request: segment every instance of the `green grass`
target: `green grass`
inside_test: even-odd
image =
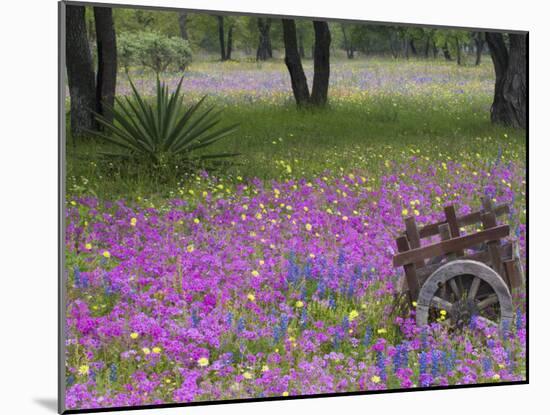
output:
[[[399,61],[378,58],[365,60],[336,60],[331,63],[331,88],[329,92],[329,107],[317,110],[299,110],[293,103],[289,86],[285,86],[288,73],[282,61],[276,60],[261,64],[245,62],[194,62],[187,77],[198,79],[198,85],[212,85],[209,81],[222,80],[221,88],[231,81],[248,82],[261,86],[271,78],[278,80],[272,90],[258,88],[261,98],[251,104],[236,86],[210,94],[209,101],[225,108],[222,117],[226,125],[236,122],[240,124],[239,131],[206,149],[206,153],[241,153],[228,164],[219,165],[212,173],[224,183],[235,183],[255,177],[265,180],[320,176],[326,170],[357,169],[372,179],[392,170],[387,161],[398,161],[413,154],[433,162],[450,160],[487,162],[495,159],[501,150],[504,160],[525,163],[526,132],[492,125],[489,118],[492,95],[493,70],[489,59],[479,66],[460,66],[445,61],[421,60]],[[148,171],[139,165],[124,165],[103,160],[98,153],[111,149],[107,143],[91,139],[72,140],[69,136],[67,144],[67,195],[93,195],[107,199],[165,198],[184,194],[196,187],[195,175],[174,167],[160,173]],[[144,91],[153,91],[149,84],[153,75],[134,73],[133,78],[138,79]],[[184,91],[186,99],[193,102],[206,91],[195,87],[195,91]],[[125,77],[119,76],[119,92],[128,89]],[[176,82],[181,74],[165,74],[164,79]],[[304,63],[307,70],[312,64],[308,61]]]
[[[490,97],[482,97],[474,102],[457,102],[450,104],[443,99],[439,102],[424,98],[397,97],[384,99],[376,97],[355,103],[340,104],[321,110],[299,110],[293,105],[235,105],[226,107],[223,116],[226,121],[240,123],[240,130],[207,150],[213,153],[224,151],[242,153],[228,165],[221,166],[215,174],[233,182],[239,176],[244,178],[277,179],[292,177],[311,177],[321,174],[325,169],[358,168],[369,174],[378,175],[386,160],[393,160],[414,152],[435,160],[451,159],[460,161],[475,154],[483,160],[494,160],[501,146],[505,159],[525,160],[525,132],[491,125],[489,118]],[[173,169],[161,178],[137,166],[124,166],[100,160],[97,153],[109,147],[105,143],[84,138],[75,143],[70,138],[67,147],[67,160],[68,194],[94,194],[103,198],[167,197],[177,188],[186,186],[192,178],[188,173]]]

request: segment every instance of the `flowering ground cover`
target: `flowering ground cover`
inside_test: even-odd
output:
[[[485,94],[492,94],[494,86],[493,69],[490,60],[485,62],[479,67],[459,67],[453,62],[434,65],[431,61],[413,60],[393,65],[387,59],[371,58],[367,60],[337,60],[332,62],[330,84],[332,105],[338,102],[348,103],[364,96],[390,96],[395,98],[401,95],[410,96],[421,95],[439,99],[443,93],[449,100],[462,94],[474,100]],[[184,75],[183,87],[187,94],[201,96],[206,94],[218,97],[228,102],[237,103],[249,102],[272,103],[293,102],[289,93],[288,72],[282,61],[269,62],[200,62],[191,64],[190,68]],[[136,73],[131,75],[140,89],[150,94],[154,93],[155,84],[154,77],[145,73]],[[130,93],[130,85],[125,77],[120,77],[119,82],[118,93],[124,95]],[[310,89],[313,76],[313,65],[311,60],[303,62]],[[177,73],[164,76],[169,85],[175,88],[182,74]]]
[[[83,408],[266,397],[524,380],[525,376],[525,299],[522,292],[515,293],[516,316],[514,325],[504,336],[474,320],[465,330],[448,332],[439,323],[420,330],[414,323],[414,304],[406,315],[393,311],[394,297],[403,273],[391,266],[395,237],[403,227],[402,216],[414,215],[420,224],[440,220],[444,204],[454,203],[461,215],[479,208],[481,194],[513,206],[510,215],[503,218],[519,241],[524,265],[525,254],[525,147],[523,133],[490,126],[488,116],[493,81],[487,67],[471,68],[413,62],[402,65],[400,73],[389,63],[376,61],[362,69],[359,63],[335,65],[333,107],[327,112],[301,113],[283,103],[291,97],[287,80],[243,64],[232,69],[242,75],[234,83],[213,81],[220,72],[190,72],[189,89],[204,94],[212,84],[212,98],[243,124],[238,136],[227,141],[243,154],[242,160],[222,170],[175,174],[173,180],[164,181],[135,172],[134,176],[125,175],[116,167],[91,158],[100,146],[94,143],[68,151],[66,233],[67,339],[67,408]]]

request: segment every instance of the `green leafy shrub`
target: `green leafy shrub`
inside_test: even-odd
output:
[[[119,148],[122,153],[103,153],[106,157],[123,158],[139,162],[154,168],[170,166],[176,164],[192,166],[205,160],[212,160],[236,156],[236,153],[206,154],[198,154],[197,151],[208,147],[232,133],[238,128],[237,124],[220,127],[221,119],[221,110],[214,111],[214,106],[203,109],[206,96],[190,106],[184,104],[181,93],[182,77],[173,93],[169,93],[167,86],[157,77],[156,99],[148,100],[142,97],[131,80],[132,96],[121,98],[115,97],[115,107],[105,106],[112,114],[113,122],[109,121],[105,116],[95,113],[96,120],[102,126],[104,132],[91,132]]]
[[[118,36],[117,41],[117,47],[119,60],[122,67],[128,72],[130,67],[134,65],[139,65],[150,68],[158,75],[165,72],[171,67],[176,70],[184,71],[192,60],[192,52],[188,41],[178,37],[168,37],[156,32],[143,32],[138,35],[131,33],[123,33]]]
[[[173,53],[173,64],[179,71],[184,72],[192,60],[192,56],[191,49],[189,45],[189,42],[180,38],[174,37],[170,39],[171,48]]]
[[[120,65],[124,68],[126,73],[128,73],[131,66],[137,63],[138,49],[139,51],[138,41],[135,34],[131,33],[122,33],[117,36],[117,58]]]
[[[174,53],[170,39],[170,38],[154,32],[144,32],[137,37],[138,43],[138,58],[142,65],[151,69],[157,74],[165,72],[174,59]]]

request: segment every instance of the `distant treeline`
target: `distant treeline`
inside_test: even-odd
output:
[[[251,16],[210,15],[205,13],[173,12],[134,9],[114,8],[112,14],[118,37],[130,33],[153,32],[169,37],[180,37],[188,41],[195,55],[207,54],[219,56],[220,60],[227,60],[239,57],[248,57],[261,60],[284,56],[283,29],[281,19],[266,18]],[[352,59],[359,56],[384,55],[396,58],[443,58],[463,64],[469,56],[468,62],[476,65],[480,63],[482,53],[488,51],[483,32],[354,23],[328,22],[332,38],[331,53]],[[295,19],[298,49],[301,59],[313,59],[315,38],[315,33],[310,19]],[[91,43],[95,43],[94,16],[91,12],[87,14],[88,35]]]
[[[219,61],[235,60],[235,51],[249,59],[261,61],[273,58],[276,50],[283,57],[290,76],[290,85],[298,107],[326,106],[329,96],[330,62],[335,55],[341,54],[349,59],[354,59],[357,55],[384,54],[397,59],[421,58],[432,59],[440,57],[461,65],[468,59],[478,66],[486,44],[495,70],[495,91],[491,114],[491,121],[525,129],[527,121],[527,36],[520,33],[503,33],[335,22],[305,19],[215,15],[180,12],[149,11],[134,9],[75,6],[66,6],[66,57],[68,82],[71,99],[71,133],[76,136],[100,129],[95,115],[103,116],[107,122],[112,121],[112,108],[115,103],[117,73],[121,67],[128,73],[134,65],[151,68],[157,76],[171,68],[183,74],[196,55],[203,53],[217,55]],[[310,89],[302,63],[303,59],[312,59],[314,71]]]

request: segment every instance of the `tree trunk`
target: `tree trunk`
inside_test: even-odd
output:
[[[178,16],[178,20],[181,38],[188,41],[187,24],[187,12],[184,11],[180,11]]]
[[[446,41],[442,48],[444,56],[447,61],[451,61],[452,59],[452,57],[449,51],[448,47],[448,43]]]
[[[354,59],[354,47],[352,43],[351,39],[348,38],[344,23],[343,25],[342,23],[341,27],[343,35],[344,45],[345,51],[346,49],[346,54],[348,59]]]
[[[510,49],[508,67],[504,84],[504,96],[509,105],[511,123],[512,127],[527,128],[527,36],[519,34],[509,34]]]
[[[296,32],[296,25],[294,19],[282,19],[283,32],[285,51],[285,62],[290,74],[293,93],[298,106],[303,106],[309,104],[309,91],[306,77],[302,66]]]
[[[424,50],[424,57],[427,59],[429,56],[430,47],[431,41],[430,37],[427,37]]]
[[[116,38],[111,8],[103,7],[94,7],[94,12],[97,43],[98,68],[97,73],[96,102],[96,111],[105,116],[108,120],[112,120],[112,114],[108,111],[104,111],[104,103],[113,108],[115,95],[117,72],[117,59]]]
[[[85,6],[66,5],[66,61],[68,82],[70,94],[70,112],[71,132],[74,137],[82,135],[88,130],[96,129],[96,123],[91,111],[95,109],[95,77],[93,67],[93,63],[87,36],[85,18]]]
[[[331,35],[327,22],[321,21],[313,21],[315,35],[314,58],[314,75],[312,88],[311,101],[312,104],[318,106],[324,106],[327,101],[330,72],[330,51]]]
[[[412,39],[410,39],[409,43],[410,49],[412,53],[413,56],[417,56],[417,52],[416,48],[414,44],[414,40]]]
[[[480,65],[481,61],[482,52],[484,44],[484,41],[482,32],[477,32],[475,37],[476,53],[476,59],[475,64],[476,66]]]
[[[486,32],[486,38],[495,70],[495,87],[494,98],[491,110],[491,122],[519,128],[526,128],[527,121],[527,35],[509,34],[510,51],[507,50],[502,34]]]
[[[226,61],[227,60],[231,60],[232,49],[233,43],[233,30],[234,26],[232,23],[229,27],[228,31],[227,40],[227,48],[225,56]]]
[[[438,52],[438,49],[435,40],[432,39],[432,47],[433,57],[434,59],[437,58],[439,50]]]
[[[226,59],[225,38],[224,21],[224,17],[222,16],[217,16],[218,22],[218,33],[220,46],[221,60],[221,61],[225,61]]]
[[[270,59],[273,58],[273,52],[271,40],[271,36],[269,33],[267,48],[268,46],[268,56]]]
[[[456,36],[455,39],[456,50],[457,58],[457,64],[460,65],[461,65],[461,46],[460,42],[458,38],[458,36]]]
[[[259,41],[256,56],[256,60],[264,61],[272,57],[271,42],[270,37],[271,19],[267,18],[266,19],[258,18]]]
[[[297,40],[298,38],[298,45],[299,55],[301,59],[305,59],[305,50],[303,42],[303,37],[301,33],[298,33]]]
[[[395,43],[394,34],[393,36],[394,31],[392,30],[393,31],[389,31],[389,37],[388,35],[389,40],[389,44],[392,56],[395,59],[397,59],[398,55],[398,51],[396,47],[395,48]]]

